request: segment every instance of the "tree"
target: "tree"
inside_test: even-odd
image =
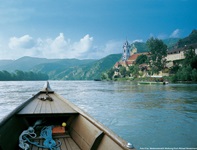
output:
[[[12,76],[8,71],[4,70],[2,71],[3,75],[2,81],[3,79],[3,81],[7,81],[11,80]]]
[[[189,50],[184,51],[184,54],[185,58],[182,62],[182,67],[178,67],[177,66],[178,70],[173,78],[173,81],[192,81],[196,82],[197,80],[197,56],[195,52],[195,49],[191,47],[190,46]]]
[[[193,69],[191,75],[192,82],[193,81],[197,81],[197,69]]]
[[[25,76],[26,77],[23,71],[19,70],[17,70],[15,71],[17,79],[18,80],[25,80]]]
[[[184,66],[192,65],[191,66],[193,70],[194,68],[197,69],[197,54],[195,53],[195,49],[192,47],[190,47],[189,50],[184,51],[184,54],[185,58],[183,63],[183,67]]]
[[[114,69],[112,67],[107,73],[109,79],[112,79],[114,74]]]
[[[151,68],[153,74],[154,73],[158,73],[163,69],[164,69],[166,62],[165,58],[167,55],[167,45],[164,44],[163,41],[156,38],[151,37],[153,38],[148,39],[146,43],[149,49],[150,55],[149,60],[149,64]]]
[[[196,82],[197,80],[197,56],[195,52],[195,49],[191,47],[190,46],[189,50],[185,51],[184,52],[185,59],[184,60],[182,63],[182,67],[178,69],[178,70],[174,78],[175,80],[176,82],[176,80],[185,81],[192,81]]]
[[[119,70],[119,71],[123,78],[124,77],[126,76],[126,68],[123,66],[121,66]]]
[[[190,65],[189,66],[183,67],[179,69],[176,75],[177,75],[179,81],[191,81],[191,77],[192,69]]]
[[[16,70],[15,73],[10,73],[4,70],[5,71],[0,71],[0,81],[20,81],[24,80],[22,81],[37,80],[47,80],[49,79],[48,75],[40,72],[36,73],[29,71],[31,72],[24,72],[20,70]]]
[[[107,79],[107,75],[108,77],[107,73],[102,73],[101,76],[102,81],[103,80]]]
[[[146,63],[148,58],[146,57],[148,56],[141,54],[143,55],[138,56],[136,60],[136,64],[141,64]]]
[[[133,65],[135,66],[129,66],[130,73],[131,73],[133,77],[137,78],[139,75],[139,66],[137,65]]]
[[[176,74],[180,67],[179,65],[175,65],[171,67],[170,70],[170,74]]]

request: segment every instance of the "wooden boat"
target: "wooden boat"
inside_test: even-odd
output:
[[[91,117],[86,113],[70,102],[59,95],[51,89],[48,82],[47,82],[46,86],[40,91],[18,107],[3,119],[0,123],[0,150],[6,150],[25,149],[21,145],[25,146],[29,146],[29,149],[34,150],[44,150],[48,149],[67,150],[90,150],[125,150],[134,149],[133,145],[129,143],[122,139],[114,133]],[[50,131],[51,136],[51,140],[55,141],[56,147],[58,148],[44,147],[47,138],[43,138],[40,134],[45,126],[49,127],[49,126],[53,127]],[[36,135],[31,137],[26,134],[28,132]],[[25,139],[29,137],[28,141]],[[31,128],[33,130],[28,130]],[[37,142],[37,145],[34,143]],[[21,142],[22,140],[26,140]],[[58,141],[60,144],[58,145]]]

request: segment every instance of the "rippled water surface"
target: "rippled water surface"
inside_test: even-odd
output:
[[[51,88],[64,97],[70,100],[113,131],[126,140],[134,144],[137,149],[160,147],[168,147],[197,148],[197,84],[171,84],[163,86],[164,85],[138,85],[128,82],[106,82],[84,81],[50,81]],[[38,92],[43,86],[45,82],[28,82],[25,81],[21,82],[0,82],[0,120],[11,111],[34,94]]]

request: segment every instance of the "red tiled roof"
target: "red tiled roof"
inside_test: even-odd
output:
[[[128,59],[128,61],[135,61],[140,54],[135,54],[131,55]]]
[[[138,56],[143,55],[150,55],[147,53],[136,53],[138,54],[134,54],[129,57],[128,60],[124,61],[115,62],[117,63],[114,65],[114,67],[118,67],[120,65],[124,66],[125,65],[129,66],[130,65],[134,64]]]
[[[114,66],[117,67],[120,65],[120,62],[116,62]]]

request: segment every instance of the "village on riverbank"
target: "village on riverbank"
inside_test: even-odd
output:
[[[132,80],[151,81],[155,81],[162,82],[165,80],[172,82],[197,82],[197,30],[193,30],[189,37],[178,41],[177,44],[170,48],[165,45],[163,41],[159,39],[153,37],[147,40],[146,44],[148,48],[147,52],[138,53],[138,50],[133,42],[131,45],[127,40],[123,45],[122,51],[122,55],[121,59],[117,62],[115,64],[111,69],[106,72],[102,74],[101,79],[104,80],[112,80],[116,81],[125,80],[134,81]]]

